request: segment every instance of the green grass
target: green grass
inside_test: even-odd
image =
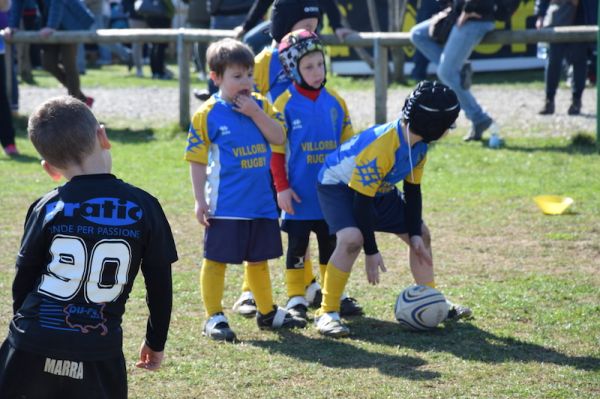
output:
[[[348,291],[364,305],[367,317],[351,320],[352,337],[336,340],[321,338],[312,327],[293,332],[275,333],[259,331],[253,322],[230,314],[229,309],[240,291],[241,267],[231,266],[227,272],[224,303],[232,325],[242,342],[235,345],[213,343],[201,336],[203,315],[197,280],[202,251],[202,230],[193,218],[193,202],[186,163],[181,161],[186,139],[169,125],[155,129],[140,128],[132,121],[130,126],[108,131],[113,143],[114,170],[120,177],[155,194],[163,204],[175,235],[180,259],[174,266],[174,310],[164,366],[153,374],[132,367],[145,330],[146,311],[142,277],[138,278],[124,318],[125,344],[131,398],[270,398],[293,397],[322,398],[457,398],[591,398],[600,396],[600,210],[600,161],[591,141],[578,137],[544,138],[542,132],[529,138],[512,137],[500,151],[461,142],[458,133],[433,146],[424,177],[424,217],[432,231],[438,285],[448,298],[472,307],[476,317],[470,322],[448,325],[429,333],[403,332],[393,318],[393,303],[398,292],[412,282],[407,265],[405,246],[392,236],[377,236],[388,270],[378,287],[367,285],[361,256],[349,281]],[[5,331],[11,314],[10,286],[24,218],[29,203],[56,185],[43,173],[35,152],[24,136],[24,120],[20,118],[17,144],[23,155],[12,160],[0,156],[0,184],[2,188],[0,214],[0,287],[3,293],[0,310]],[[568,213],[560,216],[544,216],[531,199],[536,194],[562,194],[576,199]],[[282,259],[271,263],[274,297],[282,305],[285,301]]]

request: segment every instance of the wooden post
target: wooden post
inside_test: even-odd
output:
[[[190,90],[190,45],[184,41],[185,35],[183,28],[179,28],[179,32],[177,38],[177,54],[179,74],[179,125],[185,132],[189,128],[190,118],[190,104],[189,100]]]
[[[600,90],[598,89],[599,85],[598,80],[598,76],[600,76],[600,28],[597,33],[596,45],[597,49],[596,70],[596,93],[597,97],[596,108],[596,130],[597,134],[596,141],[596,145],[599,152],[600,152]],[[600,6],[598,9],[598,15],[597,24],[600,23]]]
[[[375,123],[380,124],[385,122],[387,118],[387,96],[388,74],[388,59],[387,48],[382,46],[379,38],[375,38],[373,42],[375,69],[374,71],[375,75]]]

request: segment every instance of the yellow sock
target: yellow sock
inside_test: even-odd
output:
[[[241,290],[243,291],[241,292],[246,292],[251,291],[250,286],[248,282],[248,278],[247,271],[248,266],[247,262],[244,262],[244,275]]]
[[[315,277],[314,277],[311,259],[309,257],[305,257],[304,262],[304,280],[303,278],[304,283],[304,287],[308,287],[311,283]]]
[[[305,276],[304,269],[287,269],[285,274],[288,297],[299,296],[304,296],[305,291],[304,276]]]
[[[327,265],[325,264],[321,264],[319,265],[320,273],[320,278],[321,284],[324,284],[327,267]]]
[[[426,283],[423,285],[428,286],[435,289],[436,287],[436,285],[434,281],[433,281]]]
[[[206,259],[204,259],[200,275],[200,280],[201,294],[205,309],[206,315],[208,317],[223,311],[222,306],[222,300],[224,289],[225,270],[226,266],[224,263],[217,262]]]
[[[247,272],[248,282],[256,302],[258,310],[261,314],[265,314],[270,313],[273,309],[273,305],[272,290],[268,265],[267,261],[250,264],[246,268]]]
[[[350,274],[350,272],[343,272],[331,263],[327,264],[327,270],[325,276],[325,280],[322,289],[323,298],[321,308],[317,311],[317,315],[321,315],[330,312],[340,312],[340,299],[344,290]]]

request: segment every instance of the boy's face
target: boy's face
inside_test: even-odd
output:
[[[298,30],[303,29],[307,30],[311,32],[316,32],[316,31],[318,24],[318,19],[313,17],[314,18],[306,18],[299,21],[295,24],[292,27],[290,31],[291,32]]]
[[[239,65],[231,65],[226,67],[222,76],[218,76],[211,72],[211,77],[216,85],[220,88],[222,98],[228,102],[232,102],[234,98],[240,95],[249,96],[252,91],[254,86],[253,73],[253,68],[249,68]]]
[[[316,89],[320,88],[325,78],[325,70],[323,53],[316,51],[303,56],[299,63],[299,73],[308,85]]]

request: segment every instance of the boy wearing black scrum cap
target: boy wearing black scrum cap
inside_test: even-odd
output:
[[[323,288],[323,301],[315,317],[315,325],[322,335],[340,337],[348,335],[350,330],[340,320],[339,312],[340,296],[343,292],[354,263],[363,247],[368,282],[374,285],[379,282],[379,270],[386,271],[382,257],[378,250],[374,231],[394,233],[409,245],[409,264],[416,284],[435,287],[430,235],[428,229],[422,220],[422,202],[420,185],[429,144],[443,137],[459,115],[460,107],[456,94],[448,87],[438,82],[422,81],[406,99],[400,118],[386,124],[374,126],[360,133],[327,156],[318,178],[318,194],[320,205],[331,232],[336,234],[337,244],[327,266]],[[457,319],[471,316],[471,309],[451,304],[448,319]],[[403,180],[404,196],[395,185]]]

